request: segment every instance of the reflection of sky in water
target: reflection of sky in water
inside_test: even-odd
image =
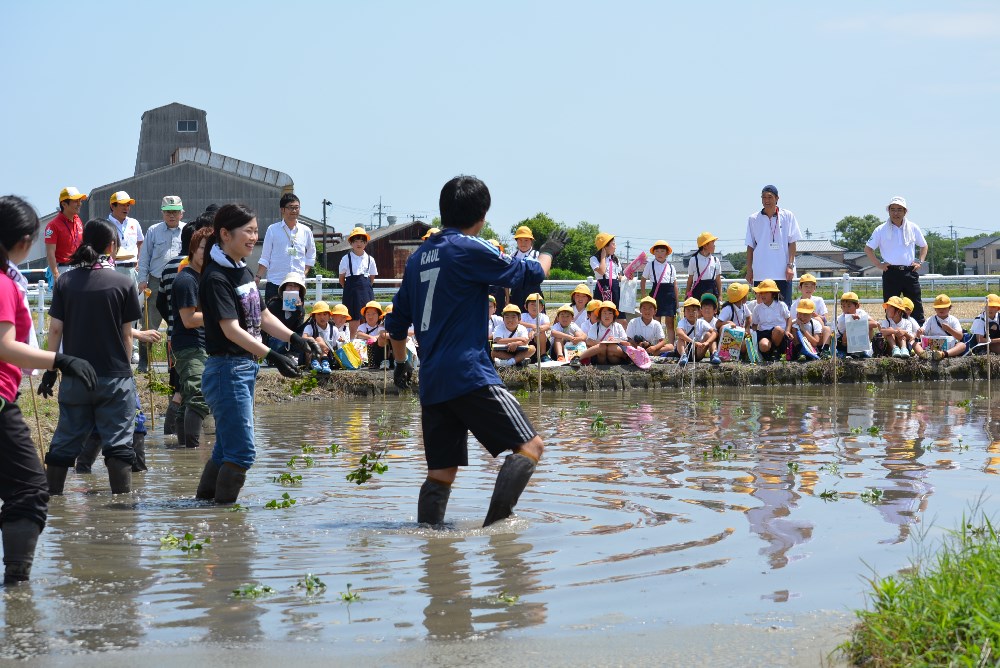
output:
[[[512,521],[480,529],[498,465],[471,440],[470,466],[459,474],[448,510],[450,528],[442,533],[413,527],[417,490],[425,475],[417,406],[406,400],[301,402],[258,410],[259,464],[250,472],[244,500],[250,512],[237,513],[189,501],[207,452],[163,450],[161,437],[150,438],[150,472],[137,478],[141,490],[125,503],[110,504],[102,466],[91,477],[72,476],[66,498],[54,500],[31,588],[3,597],[2,657],[149,645],[289,641],[366,643],[487,637],[517,631],[542,635],[618,625],[747,621],[763,615],[861,606],[864,575],[902,568],[912,553],[913,526],[935,518],[944,529],[954,525],[1000,469],[1000,435],[981,400],[968,409],[955,405],[976,391],[898,385],[871,392],[862,387],[819,388],[754,388],[583,395],[527,400],[524,407],[547,441],[546,454]],[[343,478],[378,437],[377,419],[385,409],[393,430],[387,473],[358,488]],[[158,549],[160,536],[187,531],[213,539],[205,554],[190,556]],[[316,447],[314,468],[296,470],[304,484],[288,489],[273,481],[305,442]],[[276,595],[252,602],[232,599],[231,589],[258,580],[276,588]],[[320,597],[307,597],[294,586],[308,572],[320,576],[330,588]],[[287,491],[300,502],[290,510],[264,511],[263,504]],[[348,582],[363,598],[350,606],[339,600]],[[590,431],[597,410],[611,428],[602,435]],[[881,503],[863,503],[861,493],[881,489]],[[335,440],[343,451],[333,457],[321,449]]]

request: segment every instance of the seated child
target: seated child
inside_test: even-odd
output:
[[[952,304],[948,294],[938,294],[934,301],[934,307],[935,315],[925,320],[924,324],[917,332],[913,347],[915,354],[924,359],[930,359],[937,361],[949,357],[958,357],[966,353],[966,346],[964,342],[964,332],[958,318],[950,314]],[[925,350],[922,344],[921,336],[934,337],[945,337],[950,336],[955,339],[955,344],[946,350]]]
[[[718,333],[705,320],[699,317],[701,310],[701,303],[698,298],[690,297],[682,304],[683,315],[676,329],[676,351],[680,358],[680,366],[686,365],[692,353],[695,360],[704,358],[706,354],[714,353],[714,343]]]
[[[497,328],[503,326],[503,318],[496,313],[497,308],[497,304],[495,296],[491,294],[489,297],[489,304],[488,308],[489,312],[489,318],[487,328],[488,342],[492,342],[494,331]]]
[[[674,351],[674,346],[666,342],[663,327],[659,321],[654,318],[657,312],[657,300],[648,296],[642,298],[639,303],[640,317],[634,318],[627,324],[626,335],[630,344],[634,346],[644,348],[651,357],[655,357],[662,353],[668,353]]]
[[[909,349],[915,339],[916,331],[913,327],[910,319],[905,316],[904,305],[901,298],[893,295],[884,305],[886,317],[879,325],[881,336],[885,343],[887,350],[891,349],[891,357],[906,358],[910,357]]]
[[[380,303],[374,300],[366,303],[361,312],[364,322],[360,324],[355,334],[355,338],[366,343],[368,367],[372,369],[379,368],[390,368],[389,361],[386,354],[389,343],[388,336],[382,324],[383,311]]]
[[[578,354],[586,350],[586,334],[574,320],[574,313],[572,305],[566,304],[558,309],[555,314],[556,321],[550,329],[550,336],[552,343],[552,349],[557,361],[576,361]]]
[[[785,344],[786,328],[790,315],[788,307],[778,298],[779,290],[774,280],[766,279],[753,289],[757,296],[757,302],[752,311],[752,328],[757,332],[758,346],[762,359],[769,360],[776,359],[781,353]]]
[[[714,365],[721,364],[721,359],[718,355],[718,344],[720,337],[718,326],[718,319],[716,315],[718,311],[718,299],[714,293],[704,293],[701,298],[701,317],[715,333],[715,338],[712,344],[710,362]]]
[[[985,312],[978,315],[974,320],[970,329],[971,333],[975,336],[973,354],[985,354],[988,342],[989,352],[1000,352],[1000,295],[990,294],[987,297],[987,307]]]
[[[589,315],[588,306],[590,301],[594,300],[592,291],[584,282],[575,287],[570,296],[571,306],[573,309],[574,321],[585,333],[589,326]]]
[[[299,272],[290,272],[284,278],[276,295],[267,302],[266,307],[280,322],[293,332],[298,332],[302,326],[304,318],[304,301],[306,294],[305,278]],[[270,347],[280,353],[288,355],[290,350],[289,343],[270,337]],[[298,296],[294,309],[289,310],[283,296],[287,292],[297,292]]]
[[[591,326],[587,336],[587,349],[578,356],[580,360],[592,359],[594,364],[629,364],[631,360],[618,344],[628,342],[625,330],[621,323],[616,320],[620,313],[611,300],[602,301],[598,311],[599,321]]]
[[[305,355],[305,361],[311,369],[320,373],[329,374],[337,363],[333,351],[341,344],[349,341],[349,332],[333,323],[333,311],[326,301],[317,301],[310,312],[310,316],[303,329],[302,334],[303,338],[315,340],[323,354],[320,360],[312,359],[310,354]],[[338,317],[343,320],[346,307]]]
[[[494,330],[492,354],[496,365],[500,367],[526,364],[528,358],[534,354],[535,348],[530,342],[529,335],[525,327],[521,323],[521,313],[519,308],[512,303],[503,308],[503,322],[502,326]]]
[[[822,297],[814,294],[817,288],[816,278],[807,272],[799,278],[800,298],[792,301],[790,308],[790,313],[795,314],[797,310],[799,299],[809,299],[813,302],[815,309],[815,317],[818,317],[826,326],[827,320],[828,310]]]
[[[581,328],[585,333],[589,333],[590,328],[599,321],[600,315],[600,309],[603,303],[601,300],[593,299],[587,303],[587,312],[588,316],[587,321]]]
[[[838,357],[844,357],[848,355],[847,348],[847,320],[864,320],[868,326],[868,348],[863,351],[851,353],[851,357],[862,358],[871,358],[873,353],[871,339],[878,327],[876,323],[870,319],[868,313],[861,308],[859,298],[855,292],[846,292],[841,296],[840,303],[842,313],[838,316],[836,324],[838,334],[836,347]]]
[[[812,300],[804,298],[799,300],[796,310],[796,317],[789,322],[788,329],[792,347],[791,358],[800,361],[807,361],[804,348],[797,334],[801,333],[803,338],[825,359],[830,357],[829,341],[831,334],[830,328],[824,325],[821,319],[815,315],[815,306]]]
[[[521,315],[521,323],[528,332],[532,344],[537,346],[544,362],[551,361],[548,355],[549,341],[548,331],[552,327],[548,316],[544,311],[544,301],[540,293],[531,293],[525,300],[525,311]],[[532,356],[531,362],[538,361]]]
[[[655,315],[663,326],[669,343],[673,343],[676,316],[679,297],[675,268],[667,260],[668,256],[672,253],[672,249],[666,241],[659,240],[650,248],[650,252],[654,255],[653,259],[646,263],[641,276],[640,290],[646,296],[646,284],[647,278],[653,282],[648,294],[656,303]]]
[[[724,327],[732,327],[741,328],[748,333],[751,327],[752,321],[751,311],[747,304],[747,296],[751,287],[747,283],[731,283],[727,290],[727,300],[721,308],[717,321],[717,330],[721,339]],[[740,352],[745,352],[750,339],[748,335],[743,341]]]

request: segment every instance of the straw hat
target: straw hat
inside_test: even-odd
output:
[[[584,294],[589,297],[593,299],[593,292],[586,284],[582,283],[575,287],[573,291],[570,296],[572,300],[573,295],[579,293]]]
[[[936,296],[933,304],[934,308],[947,308],[953,306],[949,296],[945,294],[940,294]]]
[[[607,309],[611,309],[614,313],[616,317],[619,315],[619,312],[613,301],[606,300],[601,302],[600,309],[602,310]]]
[[[310,311],[310,315],[314,315],[320,313],[331,313],[331,309],[328,303],[324,301],[317,301],[314,305]]]
[[[891,296],[882,306],[891,306],[900,310],[904,310],[904,306],[903,302],[901,298],[897,296]]]
[[[383,310],[380,303],[378,301],[372,300],[365,304],[365,305],[361,310],[361,314],[365,316],[365,311],[370,308],[376,309],[379,313],[380,316],[383,315]]]
[[[810,282],[816,284],[817,282],[815,277],[809,273],[804,273],[799,279],[799,283]]]
[[[759,294],[764,292],[768,292],[781,293],[773,279],[765,279],[759,283],[759,285],[753,288],[755,293]]]
[[[747,283],[732,283],[727,290],[727,301],[734,303],[743,299],[748,295],[750,287]]]
[[[612,234],[601,232],[596,235],[595,240],[595,245],[597,250],[601,250],[610,242],[615,238]]]
[[[654,309],[658,307],[658,305],[655,299],[649,296],[647,296],[642,298],[639,302],[640,308],[644,304],[648,304],[653,305]]]
[[[841,295],[840,301],[845,301],[854,302],[860,304],[860,300],[857,294],[853,292],[846,292]]]
[[[370,241],[370,236],[364,228],[360,227],[354,227],[347,236],[347,239],[349,243],[356,237],[360,236],[364,237],[366,241]]]
[[[521,311],[517,305],[513,304],[509,304],[503,308],[502,313],[505,315],[510,313],[520,315]]]
[[[336,304],[330,311],[331,315],[338,315],[345,316],[349,322],[352,320],[348,308],[343,304]]]
[[[655,253],[655,249],[659,247],[665,247],[668,255],[672,254],[672,247],[664,240],[657,240],[650,248],[650,253]]]
[[[689,297],[683,303],[681,308],[694,307],[700,308],[701,302],[697,298],[693,297]]]
[[[709,232],[702,232],[697,238],[697,246],[699,249],[711,242],[715,241],[719,238]]]
[[[435,227],[430,227],[421,238],[421,240],[427,240],[431,236],[440,232],[440,229]]]
[[[815,305],[812,299],[800,299],[798,303],[797,309],[796,309],[798,313],[811,314],[815,312]]]
[[[601,307],[602,301],[597,299],[593,299],[589,301],[586,307],[587,312],[590,313]]]

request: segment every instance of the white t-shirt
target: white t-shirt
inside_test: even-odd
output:
[[[589,329],[587,339],[598,342],[612,340],[619,340],[624,341],[627,337],[625,330],[620,323],[616,321],[612,324],[610,328],[606,327],[600,322],[593,324]]]
[[[521,322],[526,325],[536,325],[536,319],[528,313],[526,312],[521,314]],[[550,321],[546,313],[540,313],[539,316],[538,321],[542,327],[550,324]]]
[[[657,319],[652,319],[648,325],[644,323],[642,317],[638,317],[631,320],[628,324],[626,331],[627,338],[633,339],[637,335],[641,336],[645,341],[651,344],[655,344],[665,339],[663,327]]]
[[[339,273],[349,276],[362,276],[369,277],[378,275],[377,267],[373,258],[365,252],[360,256],[356,255],[353,251],[349,251],[341,260],[339,267]]]
[[[797,319],[793,320],[791,327],[794,333],[799,328],[813,336],[817,336],[822,333],[824,325],[821,319],[813,316],[807,323],[800,323]]]
[[[502,316],[494,314],[494,315],[489,316],[488,327],[488,338],[492,339],[495,331],[503,328],[503,320]]]
[[[552,325],[551,331],[559,332],[574,337],[580,334],[584,330],[575,322],[571,321],[567,327],[564,327],[558,322]]]
[[[331,319],[327,324],[326,328],[321,329],[314,323],[307,323],[303,330],[303,335],[307,335],[313,338],[323,338],[330,346],[334,348],[338,347],[340,343],[346,343],[350,341],[349,325],[347,323],[341,328],[337,328]]]
[[[383,324],[378,324],[370,329],[367,323],[362,323],[358,328],[357,332],[370,336],[375,337],[379,336],[384,330]]]
[[[606,265],[610,270],[612,277],[616,281],[620,279],[623,274],[623,269],[617,259],[613,256],[606,257]],[[600,262],[596,256],[591,256],[590,261],[590,265],[597,279],[602,279],[606,277],[605,274],[600,273],[598,269]]]
[[[682,318],[679,322],[678,328],[690,337],[694,342],[700,342],[704,339],[705,335],[715,330],[706,321],[700,318],[693,324],[686,318]]]
[[[527,329],[519,324],[513,332],[507,329],[506,324],[500,323],[502,324],[494,329],[493,339],[523,338],[527,339],[529,336]]]
[[[676,282],[676,271],[673,266],[668,262],[660,263],[658,260],[654,259],[646,264],[641,276],[648,281],[653,281],[647,286],[648,292],[651,296],[656,288],[657,283],[661,284],[660,290],[667,289],[666,285]]]
[[[986,314],[980,313],[974,320],[971,326],[970,330],[972,334],[985,337],[987,336],[986,327]],[[991,321],[997,325],[1000,325],[1000,312]]]
[[[794,264],[794,258],[788,258],[788,245],[801,239],[801,234],[797,220],[792,212],[778,207],[777,216],[769,218],[762,209],[749,217],[745,242],[747,247],[754,249],[752,270],[754,280],[759,281],[767,279],[786,280],[786,265],[790,262]]]
[[[828,310],[822,297],[821,297],[815,295],[809,299],[813,301],[815,308],[814,315],[821,318],[825,323]],[[799,303],[802,298],[801,297],[793,300],[789,310],[793,314],[797,312],[797,308]]]
[[[577,311],[576,307],[572,306],[574,313],[574,322],[580,327],[582,331],[587,331],[590,325],[589,320],[589,314],[586,309],[586,305],[581,311]]]
[[[917,331],[913,321],[903,316],[898,323],[894,322],[887,318],[880,323],[880,327],[884,329],[894,329],[901,330],[912,336],[915,336]]]
[[[776,298],[769,306],[761,301],[756,303],[752,311],[752,319],[758,330],[763,331],[769,330],[775,327],[786,327],[791,312],[782,300]]]
[[[898,227],[888,221],[876,227],[866,245],[867,246],[878,251],[884,261],[891,265],[907,266],[913,263],[916,258],[914,246],[921,247],[926,247],[927,243],[919,227],[905,216],[903,223]]]
[[[745,303],[738,307],[731,304],[724,305],[721,310],[717,320],[720,322],[733,322],[736,327],[746,327],[747,317],[751,315],[751,311],[747,304]]]
[[[718,257],[714,255],[706,257],[699,253],[695,253],[689,261],[687,270],[690,277],[692,277],[692,286],[697,285],[699,278],[703,281],[715,280],[716,276],[721,275],[721,265]]]
[[[922,328],[924,335],[930,337],[938,337],[953,336],[942,328],[940,324],[942,320],[947,325],[955,330],[962,331],[962,327],[960,322],[957,317],[949,314],[946,318],[941,319],[935,314],[926,319]]]

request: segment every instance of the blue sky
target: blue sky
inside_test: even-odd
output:
[[[722,251],[742,250],[746,217],[758,207],[760,187],[773,182],[804,228],[823,236],[845,215],[879,214],[894,194],[908,198],[911,218],[927,230],[943,231],[953,222],[960,235],[1000,229],[991,206],[1000,193],[1000,7],[990,2],[531,2],[288,2],[6,3],[0,70],[8,90],[0,110],[0,190],[25,195],[44,213],[51,211],[60,187],[71,184],[86,190],[132,175],[142,111],[175,101],[207,110],[213,150],[290,173],[308,215],[319,219],[323,197],[335,202],[329,218],[339,230],[367,222],[380,196],[395,215],[434,214],[439,187],[455,173],[477,174],[490,186],[494,203],[488,219],[499,230],[541,210],[570,225],[586,219],[638,247],[664,237],[678,250],[690,248],[702,229],[718,234]]]

